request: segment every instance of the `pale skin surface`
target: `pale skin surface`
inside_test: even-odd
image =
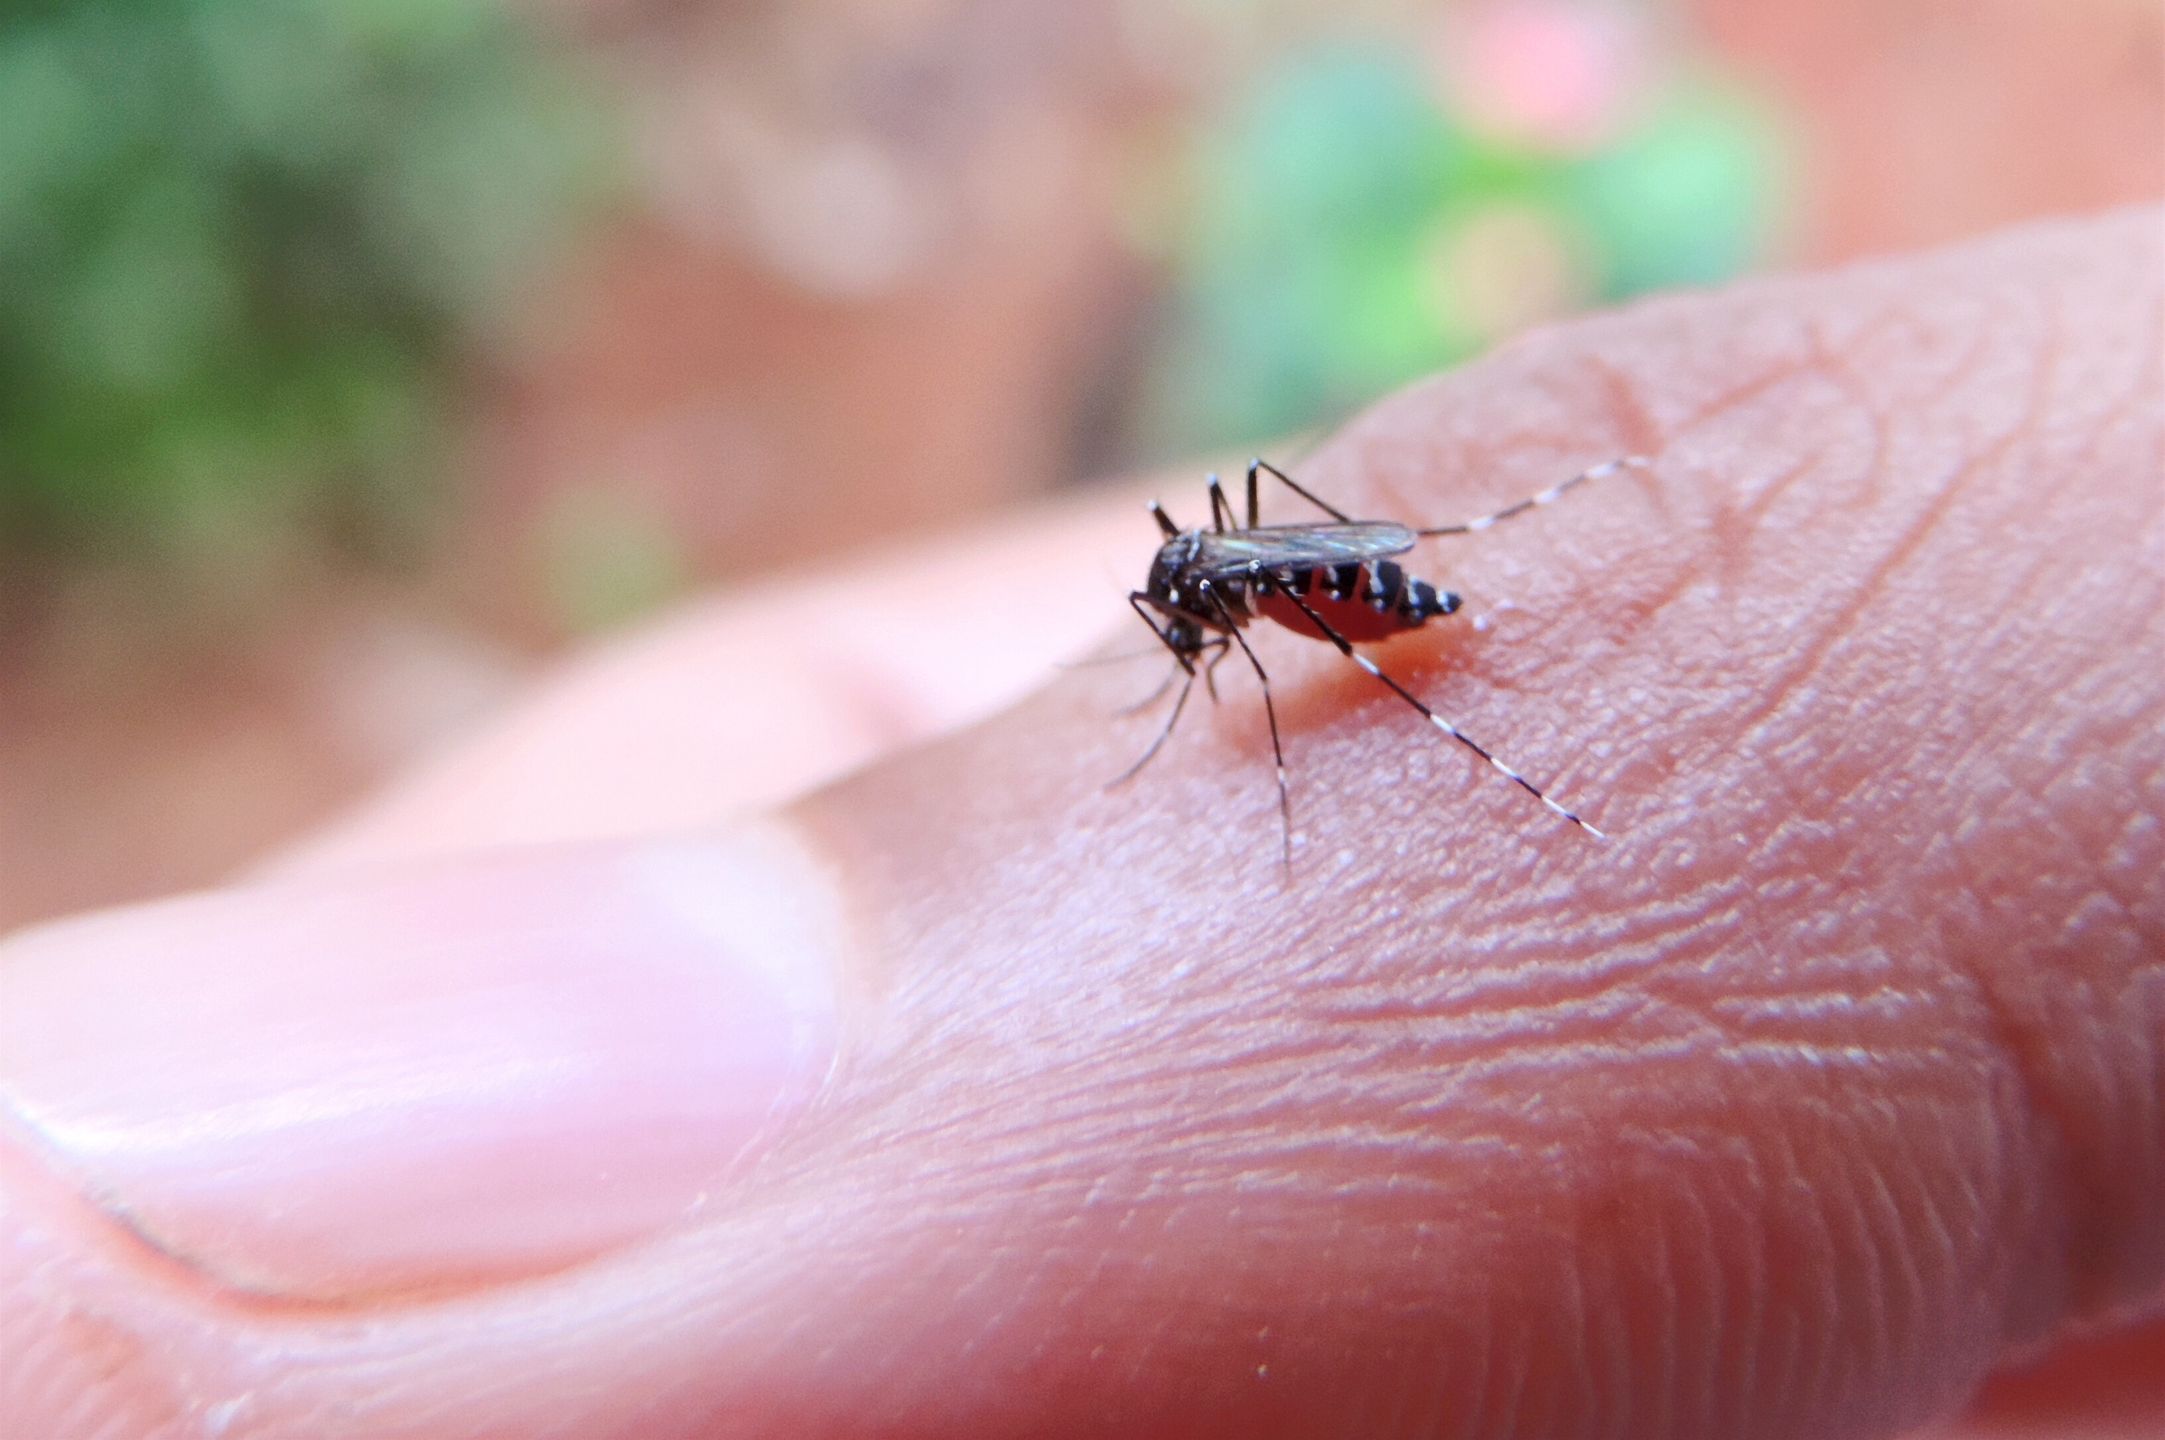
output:
[[[1959,1410],[1990,1370],[2066,1332],[2156,1310],[2165,1264],[2165,426],[2156,214],[2035,228],[1941,255],[1655,304],[1553,331],[1387,402],[1313,455],[1300,478],[1355,513],[1433,524],[1480,512],[1617,453],[1649,454],[1653,467],[1473,540],[1423,545],[1408,568],[1465,593],[1489,630],[1444,620],[1372,653],[1446,713],[1614,835],[1593,843],[1475,764],[1321,645],[1264,634],[1295,787],[1294,878],[1283,877],[1261,710],[1236,660],[1149,773],[1107,794],[1154,724],[1107,717],[1157,680],[1156,660],[1068,674],[1013,710],[785,807],[774,824],[840,892],[838,1052],[816,1091],[670,1222],[543,1267],[432,1252],[427,1272],[365,1246],[329,1261],[249,1209],[250,1169],[219,1150],[216,1203],[195,1205],[187,1138],[148,1161],[57,1155],[53,1072],[20,1060],[40,1023],[137,1036],[155,1067],[160,1029],[40,1017],[32,938],[0,953],[0,1085],[18,1110],[0,1143],[0,1400],[36,1434],[851,1436],[1884,1437]],[[744,628],[725,607],[601,666],[294,863],[322,874],[407,855],[342,922],[268,891],[80,930],[69,963],[121,966],[111,1005],[184,1014],[229,954],[270,955],[302,994],[454,963],[430,924],[519,968],[519,902],[460,916],[463,841],[615,834],[730,808],[683,726],[636,732],[635,694],[820,695],[829,678],[743,673]],[[2159,1345],[2141,1338],[2092,1361],[2067,1408],[1978,1413],[1972,1435],[2154,1434]],[[1118,593],[1063,572],[1034,596],[1058,636]],[[968,625],[986,572],[949,554],[918,577]],[[939,702],[836,692],[836,707],[894,704],[898,739],[938,718]],[[372,949],[371,912],[430,894],[394,952]],[[339,1015],[396,1051],[406,1019],[373,999]],[[572,850],[534,897],[579,890],[589,851]],[[969,663],[1035,669],[1047,656],[929,649]],[[1204,519],[1199,487],[1164,495],[1185,524]],[[482,1196],[495,1152],[456,1152]],[[1134,580],[1156,540],[1133,513]],[[568,1134],[606,1148],[605,1108]],[[775,754],[746,769],[771,774],[821,757]]]

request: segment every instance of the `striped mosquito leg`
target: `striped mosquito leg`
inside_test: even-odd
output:
[[[1498,772],[1554,813],[1597,839],[1608,838],[1605,833],[1577,814],[1556,802],[1530,781],[1425,703],[1356,649],[1304,600],[1284,591],[1320,631],[1345,655],[1408,703],[1432,724],[1485,761]]]
[[[1291,871],[1291,819],[1288,781],[1279,729],[1266,671],[1241,632],[1225,602],[1207,581],[1202,584],[1202,592],[1212,603],[1225,623],[1227,633],[1245,655],[1258,677],[1262,692],[1274,756],[1276,780],[1281,810],[1283,864],[1289,876]]]
[[[1456,524],[1420,529],[1415,532],[1425,537],[1476,533],[1536,508],[1551,504],[1578,486],[1591,481],[1605,478],[1626,470],[1643,470],[1652,464],[1647,456],[1631,455],[1599,464],[1534,495],[1487,515]]]

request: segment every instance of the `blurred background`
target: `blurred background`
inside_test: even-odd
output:
[[[15,0],[0,11],[0,924],[208,881],[325,815],[499,703],[565,647],[689,593],[939,528],[1128,471],[1332,423],[1402,381],[1461,359],[1532,323],[1649,290],[1946,241],[2021,219],[2165,193],[2165,13],[2150,0],[664,0]]]

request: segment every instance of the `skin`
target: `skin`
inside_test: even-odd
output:
[[[1106,717],[1157,681],[1158,659],[1075,671],[968,731],[896,753],[762,821],[832,885],[843,928],[822,944],[840,999],[836,1059],[817,1091],[683,1219],[542,1272],[436,1266],[435,1279],[263,1253],[175,1210],[121,1204],[58,1149],[28,1084],[1,1151],[0,1398],[38,1434],[861,1436],[1891,1436],[1963,1408],[1992,1370],[2084,1333],[2115,1332],[1994,1391],[1973,1435],[2135,1435],[2164,1408],[2154,1313],[2165,1273],[2165,497],[2157,214],[2039,226],[1932,256],[1658,302],[1546,332],[1383,403],[1305,461],[1301,479],[1357,514],[1436,523],[1491,508],[1602,458],[1643,452],[1654,467],[1467,542],[1424,544],[1410,568],[1469,596],[1467,612],[1373,650],[1381,664],[1615,836],[1593,843],[1481,768],[1323,646],[1261,631],[1294,775],[1295,869],[1283,875],[1261,707],[1232,666],[1145,775],[1108,794],[1155,724]],[[82,931],[84,964],[162,946],[211,968],[335,874],[456,893],[469,842],[616,835],[721,812],[742,797],[684,729],[639,730],[640,700],[741,684],[752,625],[727,607],[684,620],[562,681],[532,710],[293,859],[266,889]],[[890,688],[869,698],[827,668],[753,680],[905,736],[935,723],[941,667],[1041,668],[1042,649],[980,645],[888,656]],[[1004,602],[1051,636],[1121,614],[1088,514]],[[970,619],[1024,542],[927,560],[903,602]],[[881,742],[805,724],[743,771],[795,775]],[[301,931],[291,960],[308,976],[404,961]],[[212,976],[172,963],[111,1003],[180,1005]],[[1125,545],[1136,575],[1155,536],[1138,510]],[[554,883],[573,889],[590,852],[572,847]],[[394,1007],[348,1021],[400,1035]],[[1201,487],[1168,505],[1197,524]]]

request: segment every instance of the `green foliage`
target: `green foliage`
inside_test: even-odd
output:
[[[1278,435],[1336,419],[1401,382],[1460,360],[1498,338],[1498,309],[1482,286],[1583,306],[1656,288],[1717,281],[1756,263],[1771,246],[1789,179],[1780,129],[1770,109],[1718,76],[1679,66],[1606,141],[1587,148],[1489,135],[1457,114],[1412,53],[1372,47],[1313,50],[1247,94],[1195,148],[1173,256],[1176,312],[1152,376],[1144,445],[1157,453],[1181,453]]]
[[[688,589],[691,569],[677,534],[664,515],[626,491],[598,488],[568,488],[553,496],[539,535],[551,612],[559,622],[575,632],[598,632],[614,628],[655,610]]]
[[[1572,166],[1564,176],[1564,200],[1601,239],[1602,293],[1614,297],[1674,286],[1714,284],[1743,270],[1763,256],[1792,179],[1781,129],[1769,107],[1716,77],[1701,77],[1671,93],[1623,143]]]
[[[450,374],[461,341],[488,320],[554,244],[601,173],[597,108],[556,58],[504,8],[478,0],[19,0],[0,19],[0,565],[38,553],[155,564],[181,584],[221,584],[331,543],[381,554],[426,519]]]
[[[1416,74],[1391,56],[1356,50],[1320,52],[1253,93],[1200,147],[1194,167],[1196,192],[1179,261],[1183,315],[1168,378],[1172,403],[1187,413],[1172,421],[1176,447],[1267,435],[1345,407],[1453,356],[1449,341],[1408,298],[1416,290],[1425,223],[1439,199],[1462,186],[1470,158],[1430,101]]]

